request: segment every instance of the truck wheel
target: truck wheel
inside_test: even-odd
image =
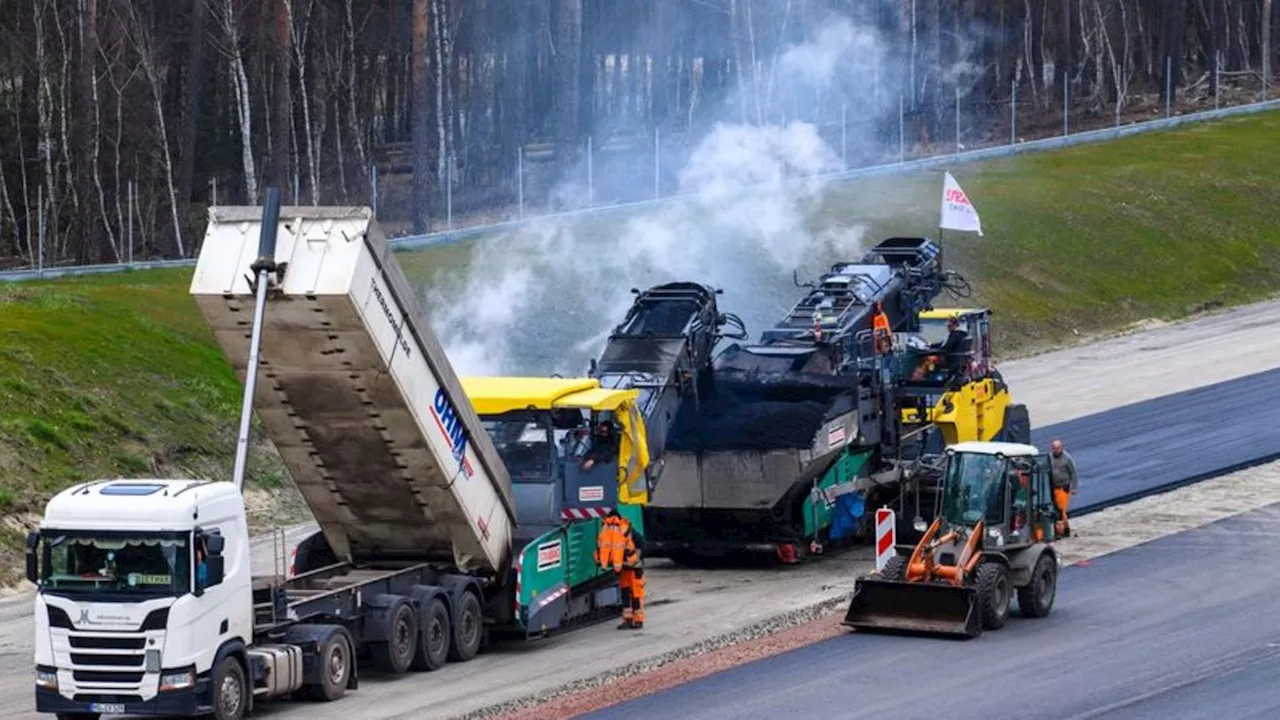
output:
[[[448,660],[455,662],[465,662],[475,657],[479,650],[483,634],[483,619],[480,601],[473,592],[467,591],[462,594],[459,606],[459,612],[453,627],[453,635],[448,654]]]
[[[905,579],[907,563],[909,558],[899,555],[890,558],[881,572],[881,579],[900,582]]]
[[[353,668],[353,656],[351,644],[344,632],[335,632],[319,647],[320,684],[305,687],[312,699],[329,702],[341,698],[345,693]]]
[[[1021,614],[1027,617],[1038,618],[1047,616],[1052,608],[1056,596],[1057,562],[1048,552],[1041,554],[1034,567],[1031,579],[1028,585],[1017,590],[1018,603]]]
[[[408,602],[400,602],[387,619],[388,626],[386,633],[388,641],[370,644],[370,652],[373,666],[384,672],[399,674],[408,670],[417,651],[418,641],[418,627],[414,609]]]
[[[441,599],[437,597],[429,601],[426,610],[423,614],[424,624],[421,630],[418,646],[411,665],[412,669],[419,671],[434,671],[447,663],[451,638],[451,627],[447,610]]]
[[[1005,566],[998,562],[988,561],[980,564],[976,573],[976,581],[984,629],[998,629],[1004,626],[1008,616],[1012,596],[1009,576]]]
[[[214,717],[218,720],[240,720],[245,717],[247,700],[249,696],[244,670],[237,658],[229,656],[223,658],[214,670],[212,686]]]

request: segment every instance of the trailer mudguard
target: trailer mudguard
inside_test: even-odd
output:
[[[444,590],[448,597],[446,604],[450,612],[451,621],[456,619],[460,613],[461,602],[463,594],[468,591],[474,593],[483,606],[485,597],[480,584],[475,578],[463,575],[447,574],[440,577],[438,581],[440,588]]]
[[[308,624],[291,625],[285,632],[284,643],[299,646],[303,651],[303,684],[317,684],[321,682],[321,674],[324,669],[316,662],[316,649],[336,634],[345,634],[352,650],[358,654],[360,644],[355,642],[346,628],[340,625]],[[359,663],[353,662],[350,667],[347,689],[352,690],[358,689],[358,675]]]
[[[362,642],[388,642],[391,637],[389,623],[398,605],[406,604],[412,607],[413,603],[410,598],[402,595],[388,594],[379,594],[367,597],[360,606],[364,617]],[[416,607],[415,615],[419,614]]]

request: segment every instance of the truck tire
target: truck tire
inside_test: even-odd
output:
[[[411,664],[412,669],[418,671],[434,671],[447,664],[451,642],[452,630],[447,609],[440,597],[428,600],[426,608],[422,615],[424,621],[420,631],[418,646]]]
[[[1047,616],[1052,609],[1056,595],[1056,583],[1058,572],[1057,563],[1050,553],[1044,551],[1036,561],[1029,584],[1017,590],[1017,596],[1020,613],[1025,617],[1038,618]]]
[[[328,702],[339,699],[344,695],[352,673],[354,664],[353,648],[346,632],[334,632],[318,649],[321,682],[316,685],[303,686],[309,697],[314,700]]]
[[[979,565],[976,572],[976,583],[984,629],[998,629],[1004,626],[1008,617],[1012,595],[1009,574],[1006,568],[1001,562],[987,561]]]
[[[900,582],[905,579],[907,565],[909,558],[900,555],[896,555],[889,559],[881,572],[881,579]]]
[[[447,659],[453,662],[466,662],[475,657],[479,650],[483,636],[483,618],[481,605],[477,596],[472,591],[464,591],[459,599],[457,616],[453,624],[453,632]]]
[[[375,668],[381,671],[394,674],[406,673],[413,661],[418,648],[419,630],[415,610],[409,602],[400,602],[395,605],[394,610],[386,615],[387,628],[385,634],[387,641],[371,643],[369,647],[371,661]]]
[[[228,655],[222,659],[214,669],[211,686],[213,713],[215,720],[242,720],[246,715],[247,703],[252,691],[248,688],[244,668],[235,656]]]

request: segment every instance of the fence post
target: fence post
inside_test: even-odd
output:
[[[1017,115],[1016,111],[1017,103],[1017,79],[1011,82],[1011,138],[1010,142],[1011,146],[1016,144],[1016,125]]]
[[[37,276],[42,278],[43,272],[44,246],[45,226],[45,218],[43,196],[43,184],[38,186],[38,200],[37,205],[38,219],[37,236],[38,234],[37,267]]]
[[[1172,79],[1171,75],[1172,59],[1171,55],[1166,55],[1166,80],[1165,84],[1166,96],[1166,118],[1171,117],[1171,83]]]
[[[379,172],[378,167],[375,163],[372,167],[371,177],[372,203],[372,209],[375,219],[378,215],[379,195]]]
[[[523,166],[523,144],[519,144],[517,150],[518,208],[518,219],[522,221],[524,218],[524,190],[523,183],[524,179]]]
[[[958,84],[955,88],[955,133],[956,153],[962,152],[961,139],[961,111],[960,109],[961,95]]]
[[[899,102],[899,163],[905,163],[905,133],[904,96],[900,93]]]
[[[842,101],[841,110],[841,153],[842,165],[847,166],[847,103]]]
[[[299,174],[296,170],[293,175],[293,197],[295,206],[300,206],[300,185]]]
[[[1069,135],[1069,83],[1065,71],[1063,77],[1063,137]]]
[[[661,156],[660,149],[660,132],[659,128],[655,126],[654,131],[654,143],[653,147],[654,151],[653,179],[654,189],[654,199],[657,200],[661,198],[660,189],[660,160]]]
[[[1214,91],[1215,89],[1214,104],[1215,110],[1218,110],[1220,106],[1220,87],[1221,79],[1220,74],[1221,52],[1220,50],[1215,54],[1214,67],[1215,76],[1214,81]]]
[[[454,177],[456,157],[452,154],[449,155],[446,171],[446,228],[452,230],[452,189],[454,181]]]
[[[211,205],[216,207],[217,205],[218,182],[215,176],[212,180],[212,190]]]
[[[587,208],[594,207],[594,186],[593,149],[593,137],[588,135],[586,147],[587,175]]]
[[[128,226],[128,249],[127,256],[129,265],[132,266],[134,259],[134,219],[135,191],[134,180],[129,180],[127,190]]]

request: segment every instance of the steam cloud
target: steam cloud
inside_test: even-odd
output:
[[[826,182],[812,176],[842,168],[840,155],[819,136],[816,125],[798,121],[767,123],[781,105],[791,110],[799,97],[828,106],[870,107],[888,66],[886,46],[874,31],[837,16],[807,41],[778,55],[773,78],[749,78],[752,92],[734,97],[723,116],[763,119],[765,123],[720,122],[699,142],[678,177],[679,193],[690,197],[625,219],[615,214],[573,223],[545,221],[476,244],[466,276],[434,279],[428,286],[427,300],[448,355],[460,374],[581,375],[632,302],[631,289],[677,280],[707,283],[722,289],[721,310],[740,314],[753,336],[784,314],[797,297],[792,270],[816,271],[837,260],[857,258],[862,252],[864,229],[852,221],[838,230],[814,233],[805,222],[822,200]],[[760,99],[766,86],[796,94],[765,108]],[[844,142],[851,148],[873,144],[851,127]]]

